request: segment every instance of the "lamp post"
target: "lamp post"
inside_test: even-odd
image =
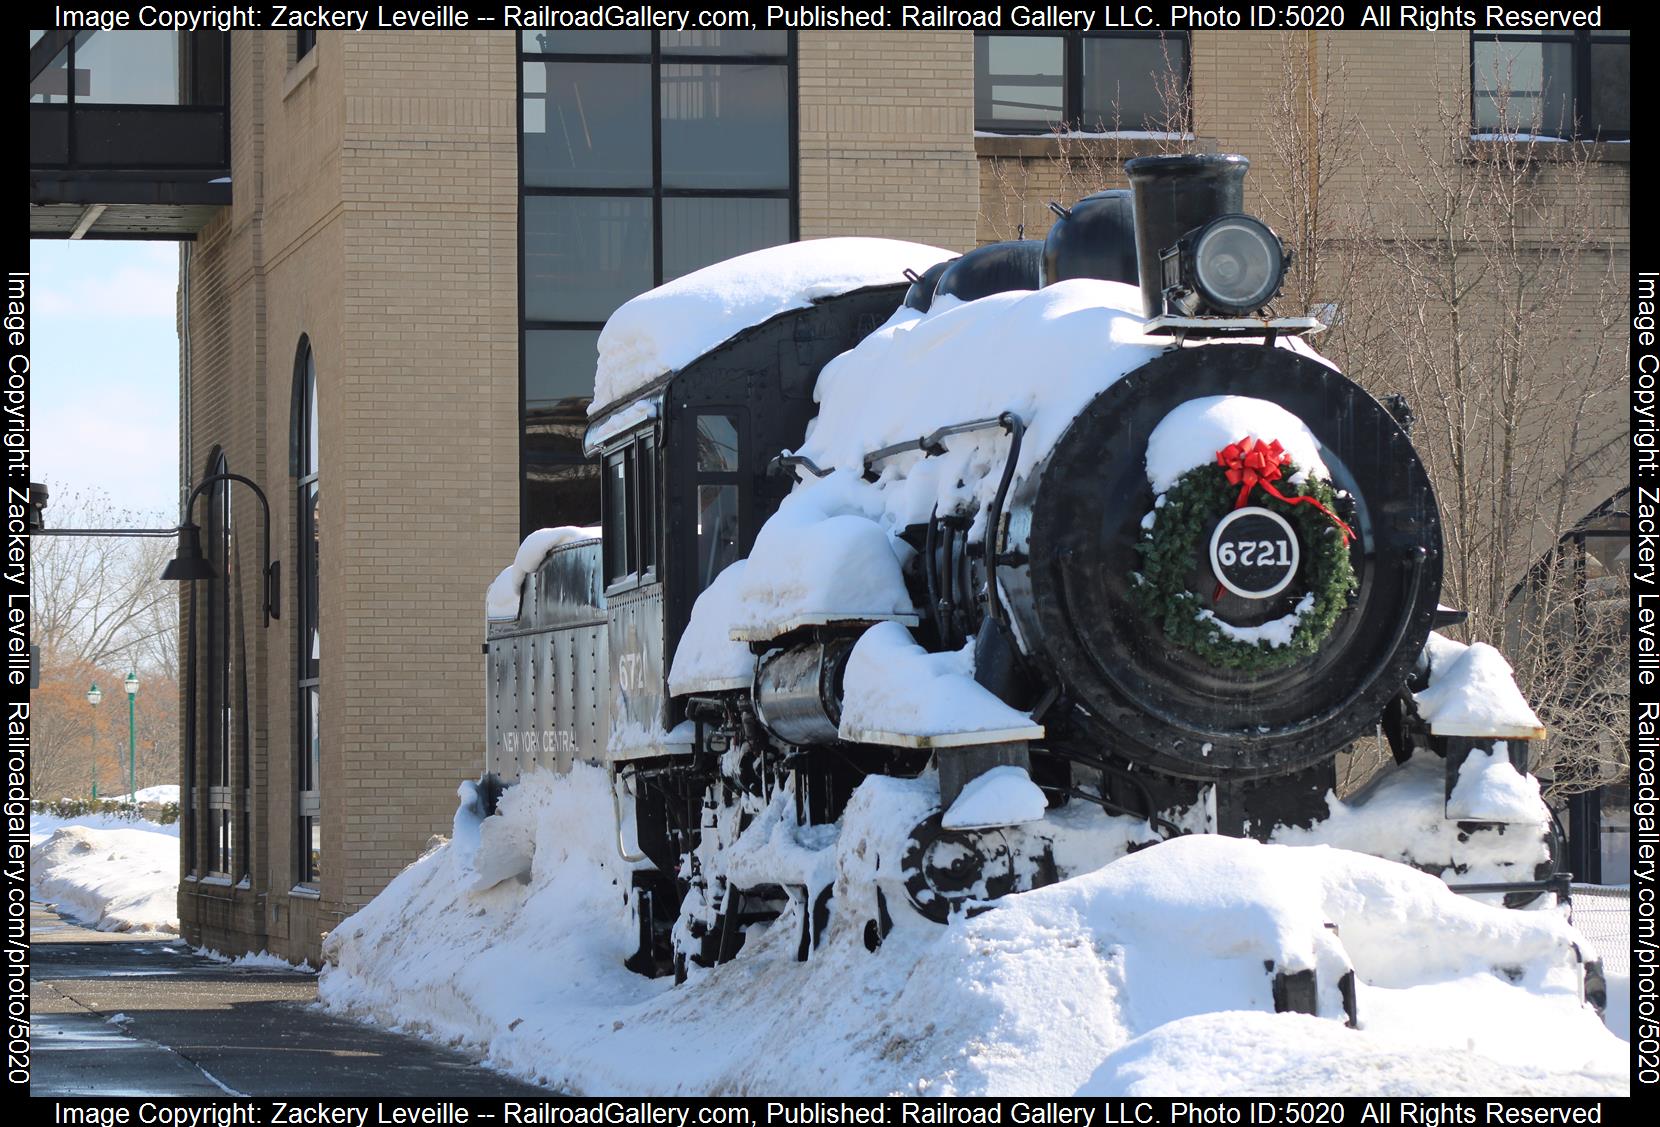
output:
[[[95,801],[98,797],[95,720],[90,736],[90,741],[92,749],[92,797]],[[89,705],[96,707],[101,702],[102,693],[95,681],[90,686],[86,696]]]
[[[136,757],[135,714],[136,694],[138,690],[138,679],[135,671],[130,670],[124,682],[129,702],[129,739],[128,744],[130,769],[129,774],[130,790],[129,794],[131,803],[136,811],[138,803],[136,781]]]

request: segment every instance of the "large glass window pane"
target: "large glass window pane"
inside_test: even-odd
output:
[[[1595,134],[1624,134],[1630,131],[1630,39],[1620,41],[1599,39],[1592,40],[1590,50],[1591,105],[1589,113],[1588,132]]]
[[[521,31],[521,50],[526,53],[580,54],[650,54],[650,31],[544,31]]]
[[[587,426],[586,410],[591,397],[585,396],[526,402],[524,424],[524,454],[527,459],[542,460],[581,461],[583,457],[583,440]]]
[[[525,403],[527,408],[574,398],[592,399],[597,361],[598,330],[531,330],[524,334]]]
[[[697,470],[707,472],[737,472],[739,468],[738,434],[735,419],[726,415],[706,414],[697,417]]]
[[[150,104],[176,105],[180,103],[179,33],[170,31],[91,31],[79,33],[76,40],[76,60],[77,82],[86,84],[84,90],[77,89],[77,100],[90,103]]]
[[[533,186],[574,187],[650,187],[651,181],[650,66],[638,63],[523,63],[523,183]]]
[[[661,32],[660,48],[664,55],[767,56],[783,56],[787,53],[788,33],[783,31],[715,31]]]
[[[1534,40],[1477,41],[1474,45],[1474,73],[1473,77],[1476,132],[1517,132],[1567,138],[1573,132],[1573,48],[1571,43]]]
[[[663,278],[665,282],[702,267],[753,250],[789,241],[790,201],[774,199],[699,197],[695,198],[668,198],[663,201]]]
[[[734,485],[704,485],[698,487],[697,547],[698,551],[698,591],[705,589],[722,570],[739,557],[739,540],[738,488]]]
[[[991,131],[1002,129],[1051,129],[1064,118],[1064,48],[1061,36],[975,36],[975,84],[976,128]]]
[[[524,468],[525,482],[523,501],[522,525],[526,532],[539,528],[566,525],[590,526],[600,523],[600,468],[596,462],[527,462]]]
[[[1082,97],[1080,129],[1097,131],[1186,129],[1187,122],[1180,119],[1181,95],[1185,93],[1187,78],[1186,41],[1179,38],[1116,38],[1088,37],[1082,40]]]
[[[662,166],[663,186],[670,188],[785,188],[789,186],[787,68],[779,65],[665,64],[661,66]]]
[[[601,197],[528,197],[524,201],[524,317],[529,320],[602,322],[623,302],[653,286],[652,205],[649,199]]]

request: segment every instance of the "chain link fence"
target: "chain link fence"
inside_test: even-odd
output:
[[[1605,972],[1629,976],[1630,939],[1629,932],[1630,917],[1629,887],[1574,884],[1572,888],[1572,921],[1575,927],[1594,944],[1603,960]]]

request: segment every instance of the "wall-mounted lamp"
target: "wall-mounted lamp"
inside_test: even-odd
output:
[[[195,500],[211,485],[221,480],[240,482],[252,490],[262,506],[263,520],[263,536],[264,626],[272,619],[280,618],[280,561],[272,561],[270,553],[270,514],[268,502],[263,492],[255,482],[241,475],[230,473],[218,473],[207,476],[194,489],[187,502],[184,521],[178,529],[179,545],[176,555],[163,569],[160,579],[172,581],[189,581],[218,577],[218,571],[202,551],[200,529],[192,519]]]

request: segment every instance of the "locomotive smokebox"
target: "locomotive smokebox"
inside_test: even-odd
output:
[[[1145,315],[1150,319],[1164,313],[1162,252],[1176,244],[1184,234],[1219,216],[1243,212],[1243,181],[1250,164],[1245,156],[1229,154],[1185,154],[1134,158],[1124,165],[1133,189],[1137,255]]]

